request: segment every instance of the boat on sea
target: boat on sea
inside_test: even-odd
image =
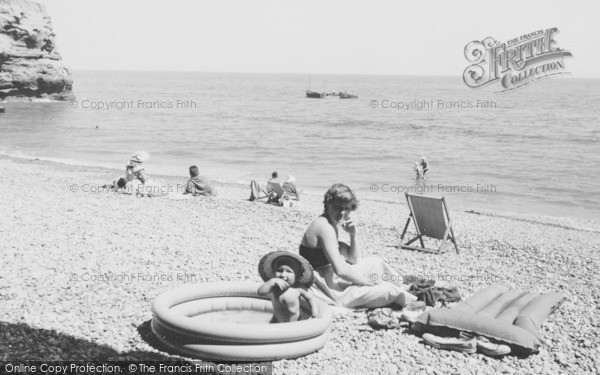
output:
[[[357,99],[358,97],[358,95],[354,92],[350,91],[352,92],[343,91],[345,92],[340,92],[339,95],[340,99]]]
[[[324,91],[322,92],[311,91],[312,78],[313,77],[309,76],[309,88],[310,89],[306,90],[306,97],[309,98],[325,98],[327,95]]]
[[[323,98],[327,95],[325,93],[321,93],[313,91],[307,90],[306,91],[306,97],[309,98]]]

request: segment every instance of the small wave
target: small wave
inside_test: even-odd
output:
[[[161,152],[162,155],[173,157],[179,157],[183,158],[188,157],[197,157],[198,153],[195,151],[187,151],[179,149],[178,150],[166,151]]]
[[[59,157],[55,157],[37,156],[29,155],[19,152],[4,152],[0,151],[0,155],[12,158],[22,159],[29,160],[35,160],[44,161],[68,165],[76,166],[93,167],[97,167],[111,169],[123,169],[125,164],[121,165],[110,163],[100,163],[85,161],[77,159],[65,158]]]
[[[421,125],[413,123],[409,123],[405,125],[409,126],[408,127],[414,130],[430,129],[431,131],[432,127],[430,126]]]
[[[600,233],[600,229],[592,228],[598,225],[591,221],[575,220],[568,218],[564,218],[548,216],[544,216],[527,218],[522,217],[524,214],[512,213],[502,213],[489,211],[467,210],[466,213],[491,217],[497,217],[509,219],[516,221],[526,222],[565,229],[596,233]],[[573,225],[549,222],[554,220],[576,221],[577,223]]]
[[[599,135],[594,137],[582,138],[568,138],[563,140],[571,143],[578,144],[600,144],[600,139]]]

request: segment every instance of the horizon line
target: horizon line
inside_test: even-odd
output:
[[[120,72],[134,72],[147,73],[151,72],[158,73],[204,73],[239,74],[262,74],[266,75],[270,74],[293,75],[328,75],[351,76],[401,76],[424,77],[457,77],[462,78],[462,75],[437,75],[415,74],[405,74],[395,73],[391,74],[381,73],[314,73],[288,72],[277,72],[237,71],[218,71],[196,70],[158,70],[142,69],[138,70],[124,69],[100,69],[78,68],[66,68],[71,71],[97,71]],[[569,76],[563,78],[572,79],[600,79],[600,76],[596,77],[590,76],[574,76],[572,71]]]

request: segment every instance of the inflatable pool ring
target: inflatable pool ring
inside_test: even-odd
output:
[[[153,303],[152,331],[163,343],[179,352],[194,357],[210,360],[239,361],[266,361],[303,356],[322,348],[329,338],[328,328],[332,322],[332,312],[324,303],[318,303],[320,318],[303,320],[295,322],[269,324],[272,314],[272,305],[269,298],[258,296],[257,291],[261,284],[249,282],[222,282],[189,285],[171,290],[158,296]],[[305,311],[310,311],[308,305],[302,301],[301,308]]]

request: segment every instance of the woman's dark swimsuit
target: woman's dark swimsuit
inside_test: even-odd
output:
[[[314,269],[330,264],[330,263],[325,254],[323,249],[313,248],[304,245],[300,245],[299,251],[299,255],[305,258]]]

